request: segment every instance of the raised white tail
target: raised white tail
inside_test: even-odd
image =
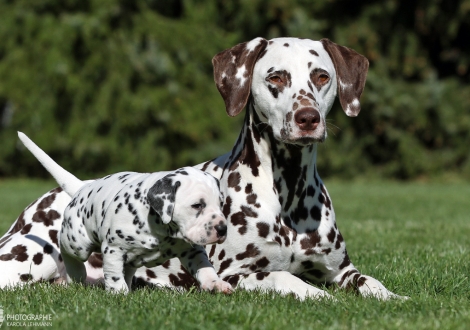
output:
[[[59,165],[50,157],[22,132],[18,132],[18,137],[29,151],[35,156],[44,167],[54,178],[63,190],[71,197],[87,182],[82,181],[66,170]]]

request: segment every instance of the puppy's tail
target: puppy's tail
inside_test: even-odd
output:
[[[72,197],[85,183],[63,168],[59,165],[22,132],[18,132],[18,136],[24,145],[39,161],[44,167],[55,179],[60,186],[68,195]]]

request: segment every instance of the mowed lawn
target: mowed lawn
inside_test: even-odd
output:
[[[230,296],[214,295],[199,292],[177,293],[167,290],[137,290],[128,295],[112,295],[99,288],[84,288],[78,285],[67,287],[39,284],[9,291],[0,291],[0,302],[5,314],[52,314],[52,328],[68,329],[289,329],[470,329],[470,184],[411,183],[407,184],[384,182],[361,183],[347,182],[330,182],[326,183],[334,204],[338,225],[346,241],[350,258],[359,270],[380,280],[391,290],[401,295],[409,296],[410,300],[382,302],[372,298],[363,298],[350,293],[331,291],[337,301],[321,300],[298,301],[292,297],[282,297],[273,293],[250,293],[238,291]],[[13,181],[0,181],[0,230],[4,233],[24,207],[49,189],[56,187],[53,182],[17,180]],[[6,319],[2,327],[7,328]],[[3,273],[9,269],[0,269]]]

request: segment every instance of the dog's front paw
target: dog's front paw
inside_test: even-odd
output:
[[[201,283],[201,289],[205,291],[216,292],[220,292],[226,294],[230,294],[234,291],[232,287],[229,283],[219,279],[218,280],[214,280],[209,282],[203,283]]]

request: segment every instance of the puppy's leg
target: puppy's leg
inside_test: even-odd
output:
[[[231,294],[233,290],[231,285],[219,278],[213,266],[210,262],[205,249],[201,246],[196,245],[191,248],[191,252],[180,255],[179,258],[182,264],[199,283],[201,290],[208,291],[221,292],[227,294]]]
[[[126,280],[124,272],[124,255],[120,249],[110,246],[104,244],[102,245],[103,265],[103,269],[105,286],[106,290],[112,292],[116,293],[121,292],[127,294],[129,290]]]
[[[61,256],[63,260],[64,264],[66,268],[67,278],[68,283],[72,282],[85,283],[87,277],[86,268],[82,261],[78,260],[76,256],[71,256],[65,249],[61,247]]]

